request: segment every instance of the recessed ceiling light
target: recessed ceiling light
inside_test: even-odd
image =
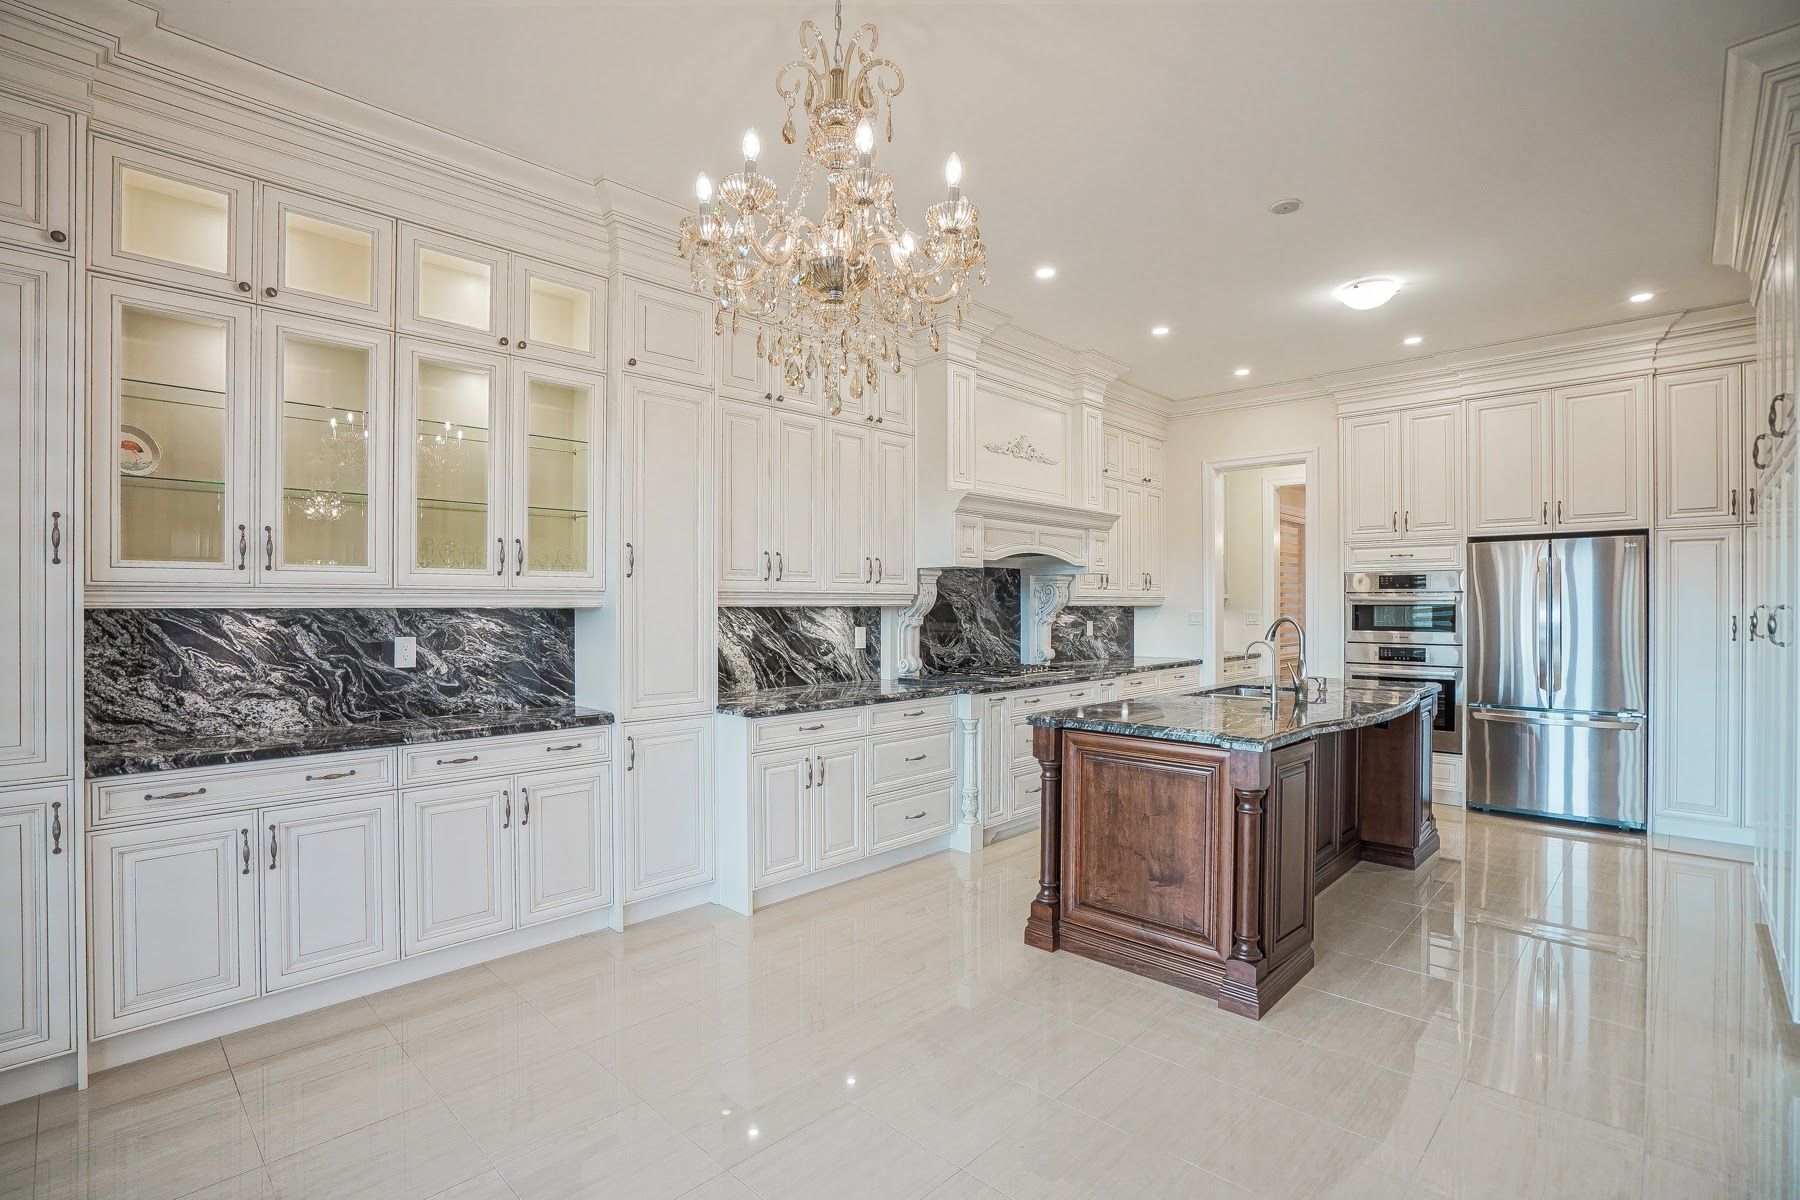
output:
[[[1151,335],[1158,337],[1162,337],[1167,336],[1170,331],[1169,327],[1165,325],[1156,325],[1151,330]]]
[[[1420,335],[1411,335],[1403,338],[1403,344],[1410,346],[1417,345],[1421,343],[1423,339]]]
[[[1364,310],[1376,308],[1388,302],[1401,287],[1400,281],[1389,277],[1371,277],[1353,281],[1340,286],[1332,293],[1340,302],[1353,309]]]
[[[1047,280],[1053,278],[1057,274],[1057,270],[1054,266],[1048,265],[1044,265],[1036,268],[1035,273],[1036,277],[1041,280]]]
[[[1631,303],[1638,304],[1647,302],[1655,298],[1655,293],[1646,291],[1632,294],[1628,298]]]
[[[1299,198],[1288,198],[1276,202],[1270,205],[1268,211],[1275,215],[1289,215],[1300,210],[1304,206]]]
[[[1251,373],[1251,369],[1247,367],[1240,367],[1235,369],[1234,374],[1239,377],[1243,377],[1247,376]]]

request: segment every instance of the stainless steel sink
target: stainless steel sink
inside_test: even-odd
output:
[[[1204,695],[1267,700],[1271,697],[1271,686],[1266,684],[1231,684],[1209,688],[1198,694]]]

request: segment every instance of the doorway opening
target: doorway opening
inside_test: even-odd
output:
[[[1276,639],[1276,662],[1264,650],[1250,656],[1246,651],[1278,617],[1289,616],[1311,632],[1318,592],[1313,566],[1318,518],[1318,501],[1313,452],[1205,463],[1209,518],[1207,586],[1220,683],[1286,675],[1299,665],[1299,637],[1285,625]],[[1319,647],[1308,647],[1314,660],[1307,669],[1318,673]]]

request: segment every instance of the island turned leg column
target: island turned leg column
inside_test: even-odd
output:
[[[1313,963],[1314,893],[1313,886],[1320,757],[1315,743],[1305,742],[1264,754],[1233,753],[1231,765],[1232,811],[1229,852],[1223,859],[1231,873],[1231,947],[1217,993],[1220,1008],[1258,1019],[1310,969]]]
[[[1042,778],[1041,807],[1041,855],[1040,888],[1031,905],[1025,936],[1025,944],[1049,951],[1059,949],[1061,831],[1061,764],[1062,730],[1054,728],[1036,728],[1033,732],[1033,751],[1041,766]]]

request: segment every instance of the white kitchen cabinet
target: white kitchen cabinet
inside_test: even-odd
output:
[[[726,328],[717,338],[715,359],[716,387],[722,399],[739,399],[747,401],[773,401],[773,393],[765,385],[770,369],[765,356],[756,352],[760,330],[754,323],[744,322],[736,329]]]
[[[88,842],[90,1027],[93,1037],[104,1037],[252,998],[258,994],[256,812],[245,811],[140,828],[96,832]]]
[[[507,330],[507,307],[510,295],[510,256],[503,249],[464,237],[402,223],[398,235],[398,326],[401,332],[462,343],[478,349],[500,351],[510,347],[512,339]]]
[[[809,746],[761,755],[752,762],[750,783],[751,825],[751,886],[760,887],[804,874],[808,870],[811,835],[812,792],[817,783],[817,768]]]
[[[256,546],[251,436],[254,419],[251,380],[253,308],[248,305],[98,278],[90,285],[91,423],[89,470],[89,578],[98,583],[202,584],[212,589],[241,589],[253,583]]]
[[[811,870],[821,870],[861,858],[865,851],[863,811],[865,805],[862,785],[864,748],[860,743],[840,743],[813,749],[813,758],[817,771],[810,790],[812,840],[809,863]]]
[[[420,585],[436,581],[462,588],[500,591],[506,588],[511,557],[507,538],[512,480],[504,469],[510,457],[508,410],[509,363],[503,355],[402,337],[397,348],[398,378],[396,481],[399,575],[403,584]]]
[[[610,776],[604,768],[586,767],[515,775],[519,800],[516,840],[516,876],[518,883],[518,925],[526,926],[603,906],[612,902]]]
[[[1733,526],[1658,533],[1653,558],[1654,583],[1650,603],[1653,631],[1651,696],[1652,772],[1652,833],[1732,839],[1743,834],[1739,746],[1742,650],[1749,631],[1740,624],[1740,532]]]
[[[826,427],[819,417],[776,410],[773,421],[769,455],[770,503],[767,507],[767,533],[763,541],[773,557],[772,587],[776,592],[819,591],[824,581],[823,533],[829,507],[825,490],[825,463]]]
[[[506,572],[510,589],[517,591],[599,589],[603,581],[602,535],[606,453],[606,409],[603,377],[594,372],[514,358],[507,394],[510,402],[507,455],[500,469],[512,485],[508,538],[512,561]]]
[[[75,230],[73,203],[75,170],[73,115],[13,95],[0,95],[0,239],[15,241],[35,249],[67,254],[73,250]]]
[[[598,371],[604,368],[606,309],[604,281],[586,273],[521,255],[512,255],[509,267],[512,291],[506,324],[512,339],[512,353],[586,371]]]
[[[622,825],[626,879],[623,899],[630,902],[712,882],[715,868],[714,719],[710,712],[700,717],[629,724],[623,728]]]
[[[1401,418],[1403,470],[1401,493],[1401,535],[1403,540],[1457,537],[1463,532],[1461,466],[1463,456],[1462,405],[1452,404],[1407,410]]]
[[[868,439],[873,478],[861,497],[865,508],[869,552],[873,556],[872,591],[884,594],[910,596],[916,592],[915,561],[916,482],[915,443],[911,437],[878,432]],[[849,504],[850,496],[831,496],[832,504]]]
[[[774,412],[759,404],[721,399],[718,412],[718,502],[716,542],[720,592],[764,590],[774,585],[774,560],[769,538],[774,497],[769,472],[771,434]]]
[[[0,783],[67,778],[73,770],[71,668],[75,655],[72,621],[76,565],[83,550],[73,502],[74,456],[70,344],[70,263],[52,256],[0,247],[0,358],[10,378],[11,401],[0,410],[0,488],[6,500],[0,519],[0,557],[15,574],[0,595],[0,678],[8,681],[0,707]]]
[[[58,784],[0,792],[0,1046],[0,1070],[64,1053],[72,1049],[73,977],[71,966],[72,864],[75,854],[69,784]]]
[[[627,370],[677,382],[694,384],[710,389],[714,383],[713,357],[716,338],[713,331],[714,305],[702,297],[627,276],[621,282],[622,329],[624,365]]]
[[[1558,389],[1552,395],[1554,417],[1552,448],[1555,529],[1562,532],[1648,527],[1651,519],[1651,426],[1648,382],[1642,378]]]
[[[1340,423],[1345,539],[1352,542],[1401,542],[1462,536],[1462,412],[1457,403],[1345,418]]]
[[[903,363],[899,373],[885,368],[879,372],[876,423],[889,433],[914,432],[917,423],[916,412],[915,375],[913,367]]]
[[[90,167],[91,206],[90,261],[94,268],[182,287],[248,299],[254,294],[255,184],[247,177],[101,136],[93,140]]]
[[[1468,530],[1471,535],[1486,535],[1543,532],[1551,528],[1550,432],[1551,428],[1551,402],[1548,392],[1486,397],[1470,401],[1467,407],[1469,438],[1467,457],[1469,519]]]
[[[393,220],[348,205],[263,183],[260,190],[260,235],[258,247],[257,298],[262,305],[390,328],[394,322],[396,225]]]
[[[307,316],[270,312],[261,319],[256,450],[257,503],[252,524],[252,575],[256,582],[286,586],[385,587],[391,583],[393,510],[389,468],[394,444],[391,334]]]
[[[1735,524],[1741,519],[1744,463],[1742,372],[1736,364],[1656,376],[1654,393],[1657,523],[1662,527]]]
[[[1143,499],[1143,520],[1140,535],[1136,543],[1137,566],[1141,567],[1144,581],[1143,586],[1145,597],[1160,599],[1164,584],[1163,576],[1164,520],[1164,494],[1160,488],[1146,487]]]
[[[633,718],[712,712],[717,668],[713,648],[716,624],[713,540],[715,474],[711,392],[628,375],[622,399],[625,445],[632,447],[624,462],[620,620],[623,641],[620,685],[624,714]]]
[[[515,924],[514,860],[512,831],[516,801],[510,776],[408,791],[401,795],[401,865],[404,953],[411,955],[511,930]]]
[[[380,794],[265,810],[259,814],[258,854],[261,858],[263,990],[272,992],[395,961],[400,957],[396,803],[393,793]]]
[[[874,581],[874,556],[866,511],[869,507],[863,500],[871,485],[871,441],[860,427],[832,422],[826,425],[825,446],[827,508],[824,523],[825,582],[834,589],[855,591],[868,588]]]
[[[1397,413],[1382,413],[1345,419],[1341,423],[1341,469],[1344,482],[1343,527],[1345,540],[1390,540],[1399,537],[1401,450],[1401,420]]]

